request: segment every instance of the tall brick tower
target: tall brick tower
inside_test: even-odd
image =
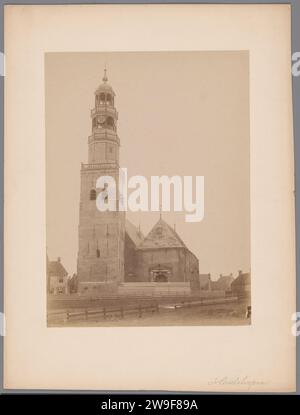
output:
[[[118,211],[119,203],[119,152],[120,142],[117,132],[117,124],[118,114],[114,105],[115,93],[109,84],[105,68],[102,83],[95,92],[95,107],[91,110],[92,132],[88,139],[88,164],[81,164],[81,181],[79,227],[79,245],[77,267],[79,292],[89,294],[96,294],[111,285],[106,283],[119,282],[124,280],[124,255],[125,213]],[[117,186],[117,211],[109,211],[101,212],[97,209],[96,202],[97,195],[102,189],[96,189],[97,179],[101,176],[110,176],[115,179]]]

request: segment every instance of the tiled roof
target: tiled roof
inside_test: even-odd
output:
[[[61,263],[60,261],[49,261],[47,265],[47,271],[49,276],[56,276],[63,277],[67,275],[69,275],[68,274],[64,267]]]
[[[225,276],[221,275],[218,280],[214,281],[212,281],[212,285],[214,289],[224,290],[229,288],[234,280],[233,276],[231,275]]]
[[[245,273],[241,274],[232,282],[231,287],[232,288],[234,289],[244,287],[242,286],[250,285],[251,280],[250,275],[250,273]]]
[[[139,246],[144,239],[144,236],[140,230],[128,220],[126,220],[125,225],[125,230],[128,236],[136,246],[136,247]]]
[[[217,281],[217,282],[226,284],[230,284],[234,281],[234,277],[231,275],[227,276],[220,276],[218,280]]]
[[[161,218],[154,226],[147,236],[145,238],[141,244],[140,243],[139,249],[163,248],[182,247],[186,248],[184,243],[174,229],[173,229]]]

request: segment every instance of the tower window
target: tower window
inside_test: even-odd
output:
[[[105,95],[106,94],[102,93],[100,95],[100,104],[104,104],[105,102]]]
[[[90,200],[96,200],[96,190],[92,189],[90,192]]]
[[[114,129],[114,121],[112,117],[108,117],[107,120],[107,124],[108,128]]]
[[[111,105],[112,99],[110,94],[108,94],[106,98],[108,104]]]

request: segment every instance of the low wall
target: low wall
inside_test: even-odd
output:
[[[190,295],[191,293],[190,282],[162,282],[158,283],[152,282],[138,282],[140,283],[132,282],[128,282],[119,284],[118,289],[118,294],[121,296],[128,296],[132,295],[143,296],[173,296]]]
[[[113,282],[80,282],[78,285],[78,294],[82,296],[93,296],[112,295],[117,294],[117,283]]]

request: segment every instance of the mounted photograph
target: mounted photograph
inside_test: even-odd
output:
[[[79,391],[83,393],[142,391],[201,393],[286,393],[296,391],[296,342],[298,325],[296,307],[295,160],[294,156],[291,22],[292,8],[286,4],[113,4],[68,5],[7,5],[5,9],[4,185],[4,311],[6,330],[4,341],[4,387],[10,390]],[[106,400],[110,410],[115,402]]]
[[[251,324],[250,207],[249,90],[249,55],[247,51],[195,51],[179,52],[45,53],[46,174],[46,239],[45,255],[47,263],[47,327],[122,326],[226,326]]]

